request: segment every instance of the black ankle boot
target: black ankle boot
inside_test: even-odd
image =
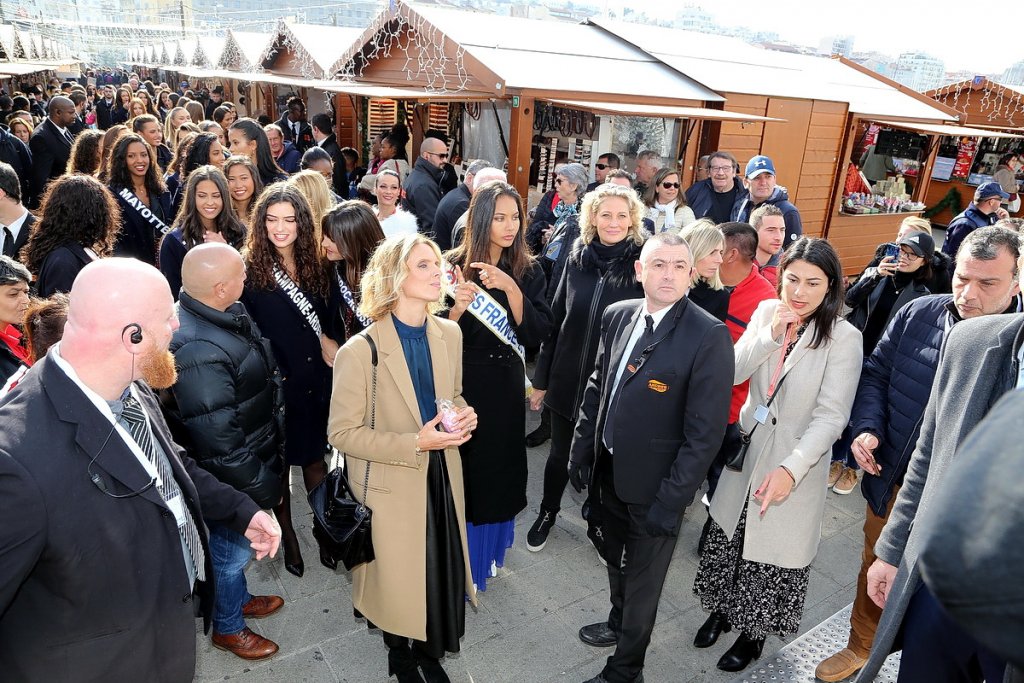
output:
[[[418,668],[418,664],[410,647],[406,644],[389,648],[388,657],[388,674],[397,678],[398,683],[426,683],[420,674]]]
[[[449,677],[438,659],[430,657],[414,648],[413,655],[417,663],[426,683],[451,683]]]
[[[741,633],[736,641],[719,660],[717,666],[721,670],[731,672],[740,672],[761,656],[765,638],[752,639],[745,633]]]
[[[542,408],[540,425],[537,428],[526,436],[526,443],[527,447],[532,448],[538,447],[550,439],[550,414],[546,408]]]
[[[726,615],[718,612],[712,612],[708,618],[698,631],[694,640],[694,646],[698,648],[706,648],[710,647],[716,643],[722,633],[727,633],[732,629],[727,620]]]

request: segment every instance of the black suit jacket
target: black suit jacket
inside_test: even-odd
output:
[[[34,285],[36,296],[47,298],[57,292],[70,292],[73,283],[79,272],[93,260],[84,247],[76,242],[66,242],[47,254],[44,258],[39,268]]]
[[[293,124],[288,118],[287,110],[276,123],[282,128],[284,140],[291,142],[302,154],[316,144],[312,134],[312,129],[310,125],[307,121],[303,121],[300,126],[297,137],[293,128]]]
[[[14,251],[13,258],[21,262],[20,254],[23,248],[27,243],[33,227],[36,222],[36,218],[32,213],[28,213],[22,224],[18,235],[14,242]]]
[[[0,668],[5,679],[15,681],[192,681],[195,664],[195,607],[183,560],[181,542],[175,519],[154,487],[135,497],[116,499],[104,494],[89,478],[89,463],[111,492],[119,495],[144,488],[150,478],[121,438],[111,432],[111,424],[49,356],[38,362],[15,389],[0,404],[0,515]],[[156,438],[167,454],[185,503],[197,522],[206,552],[206,576],[213,577],[205,525],[198,522],[219,522],[241,533],[258,509],[251,500],[197,467],[172,441],[153,394],[143,387],[140,392]],[[204,616],[212,605],[212,581],[196,585]]]
[[[337,142],[335,134],[331,132],[319,146],[330,155],[333,163],[333,174],[332,190],[341,197],[347,198],[349,190],[348,183],[347,165],[344,158],[341,154],[340,147]]]
[[[571,449],[571,460],[580,463],[593,463],[603,449],[601,442],[606,420],[613,420],[613,466],[615,494],[625,503],[650,505],[656,502],[668,510],[681,512],[692,500],[719,449],[728,420],[734,373],[734,357],[730,334],[726,326],[684,298],[674,305],[655,329],[653,349],[633,375],[627,367],[615,415],[608,415],[609,396],[621,357],[630,350],[625,347],[643,308],[644,300],[628,300],[609,305],[603,316],[596,366],[586,388]]]
[[[95,102],[95,109],[97,117],[97,128],[104,131],[108,129],[112,126],[112,111],[114,107],[114,99],[108,104],[105,98],[101,98]]]
[[[30,185],[32,193],[32,203],[28,208],[38,208],[42,195],[47,185],[51,180],[64,174],[70,156],[71,144],[58,130],[54,124],[48,118],[33,131],[29,145],[32,156],[32,165],[30,173]]]

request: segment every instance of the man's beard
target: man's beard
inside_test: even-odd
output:
[[[168,350],[155,350],[146,354],[140,359],[139,368],[139,377],[152,388],[157,390],[169,388],[174,385],[177,379],[177,374],[174,357]]]

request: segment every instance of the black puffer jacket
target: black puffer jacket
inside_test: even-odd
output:
[[[180,328],[175,332],[170,346],[179,373],[177,383],[163,395],[165,412],[175,438],[200,465],[223,482],[248,495],[262,508],[270,508],[281,500],[284,444],[284,403],[282,379],[269,344],[240,303],[235,303],[224,313],[208,307],[182,291],[179,300]]]
[[[549,409],[566,419],[575,421],[587,381],[593,372],[600,334],[601,317],[606,307],[619,301],[644,297],[642,286],[636,281],[634,264],[639,257],[641,247],[628,238],[616,248],[592,244],[584,245],[578,238],[566,262],[553,299],[554,328],[550,336],[541,347],[533,380],[534,388],[547,390],[544,402]],[[606,253],[613,250],[617,257],[606,260],[599,258],[598,251]]]

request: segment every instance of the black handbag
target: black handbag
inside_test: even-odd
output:
[[[365,505],[371,462],[367,462],[363,487],[364,493],[363,502],[358,501],[349,483],[344,468],[336,467],[307,495],[314,517],[313,532],[323,551],[337,561],[341,561],[348,571],[361,564],[372,561],[375,557],[371,535],[372,510]],[[375,344],[368,334],[362,333],[371,349],[372,377],[371,410],[370,429],[375,428],[375,411],[377,380],[377,350]]]
[[[755,423],[748,434],[737,427],[738,437],[733,436],[732,440],[722,448],[729,448],[726,452],[725,466],[729,469],[735,471],[742,471],[749,446],[751,442],[751,438],[759,423]],[[765,409],[769,408],[777,395],[788,374],[788,373],[780,378],[773,394],[770,396],[765,404]]]

